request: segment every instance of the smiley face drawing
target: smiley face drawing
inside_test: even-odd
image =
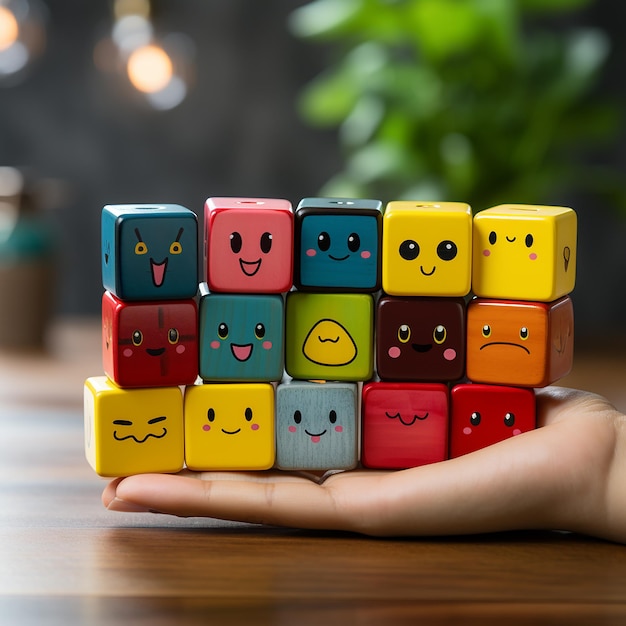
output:
[[[357,465],[357,388],[355,383],[339,382],[315,383],[303,381],[292,381],[278,385],[276,400],[276,435],[277,439],[276,466],[281,469],[300,470],[350,469]]]
[[[402,469],[441,461],[447,459],[448,433],[448,389],[445,383],[372,382],[363,386],[362,431],[362,448],[361,459],[364,467],[382,469]]]
[[[274,388],[270,383],[212,383],[190,386],[185,391],[185,449],[187,467],[196,470],[260,470],[272,468],[275,458]]]
[[[129,389],[121,389],[105,376],[88,378],[84,386],[85,450],[87,461],[100,476],[124,476],[146,472],[166,473],[179,471],[184,464],[183,411],[183,398],[179,387],[168,387]]]

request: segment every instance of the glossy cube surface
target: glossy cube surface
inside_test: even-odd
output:
[[[312,470],[349,469],[355,467],[358,461],[358,409],[357,384],[342,382],[317,383],[302,381],[291,381],[278,385],[276,399],[276,467],[285,470]]]
[[[383,218],[382,289],[389,295],[408,296],[466,296],[471,288],[472,255],[472,215],[470,206],[463,203],[394,201],[387,204]]]
[[[88,461],[97,474],[108,477],[121,476],[143,473],[171,473],[180,471],[184,466],[183,399],[180,387],[167,387],[144,389],[120,389],[104,375],[86,379],[84,386],[85,455]]]
[[[238,294],[210,293],[202,296],[199,309],[199,343],[200,347],[199,366],[200,376],[207,381],[278,381],[282,378],[284,369],[284,306],[282,296],[274,294]]]
[[[294,263],[295,267],[294,283],[299,290],[318,291],[355,291],[372,292],[380,289],[382,218],[382,203],[378,200],[338,198],[305,198],[299,203],[295,215]]]
[[[123,300],[130,301],[180,299],[192,298],[196,293],[198,285],[198,237],[197,216],[190,210],[178,205],[164,204],[160,205],[108,205],[103,208],[101,218],[101,236],[102,276],[104,288]]]
[[[205,276],[211,291],[245,293],[278,293],[290,291],[293,283],[293,210],[289,201],[280,199],[258,198],[209,198],[205,204],[205,235],[206,255]]]
[[[198,375],[197,307],[194,300],[151,302],[123,302],[107,291],[102,297],[102,352],[104,372],[120,387],[132,387],[170,386],[192,384]]]
[[[368,294],[328,294],[292,292],[287,295],[286,307],[285,364],[288,375],[297,379],[360,381],[369,379],[373,373],[373,297]]]
[[[449,403],[447,386],[440,383],[408,383],[374,382],[364,385],[362,396],[362,443],[361,460],[364,467],[380,469],[401,469],[423,465],[445,460],[448,454],[448,425]]]
[[[393,381],[436,382],[456,381],[462,378],[465,372],[465,301],[461,298],[430,298],[383,296],[377,303],[375,340],[377,372],[381,379]]]
[[[486,298],[524,300],[550,302],[570,293],[575,287],[577,239],[577,215],[572,209],[565,207],[522,205],[502,205],[481,211],[475,216],[473,226],[474,250],[472,287],[475,295]]]
[[[573,359],[574,327],[572,302],[568,295],[552,303],[484,299],[476,297],[467,307],[467,377],[474,382],[532,387],[544,387],[557,381],[571,370]]]
[[[190,386],[185,389],[184,411],[185,419],[185,457],[187,466],[194,470],[262,470],[271,468],[275,458],[275,438],[274,387],[269,383],[214,383]]]
[[[458,457],[534,429],[536,425],[535,395],[533,389],[496,385],[474,384],[460,384],[451,389],[450,444],[450,458]]]

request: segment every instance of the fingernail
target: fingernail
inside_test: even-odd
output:
[[[142,513],[151,512],[150,509],[135,504],[121,499],[116,497],[111,501],[107,507],[108,510],[113,511],[119,512],[138,513]]]

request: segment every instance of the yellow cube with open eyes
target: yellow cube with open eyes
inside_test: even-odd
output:
[[[471,286],[472,240],[472,213],[469,204],[454,202],[432,202],[394,201],[387,204],[383,217],[382,262],[382,287],[387,294],[402,296],[445,296],[455,297],[468,295]]]
[[[490,208],[475,214],[473,226],[473,248],[474,252],[472,290],[478,297],[488,298],[550,302],[570,293],[574,289],[576,270],[577,214],[569,207],[507,204]]]
[[[106,477],[125,476],[142,473],[176,473],[184,467],[183,396],[179,387],[140,388],[126,389],[119,388],[104,375],[86,379],[84,386],[85,455],[88,461],[97,474]]]
[[[185,459],[188,468],[194,470],[264,470],[272,467],[275,459],[275,446],[274,387],[269,383],[207,383],[188,386],[185,391],[184,409],[185,417]]]

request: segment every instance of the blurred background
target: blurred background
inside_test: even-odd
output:
[[[302,197],[321,194],[397,199],[466,201],[477,211],[503,202],[570,205],[579,215],[578,283],[573,294],[578,345],[626,345],[626,175],[625,85],[622,75],[626,52],[622,31],[626,5],[612,0],[291,0],[91,0],[0,0],[0,345],[40,344],[49,319],[100,315],[100,211],[106,203],[178,203],[201,215],[206,197],[224,195],[281,197],[297,203]]]

